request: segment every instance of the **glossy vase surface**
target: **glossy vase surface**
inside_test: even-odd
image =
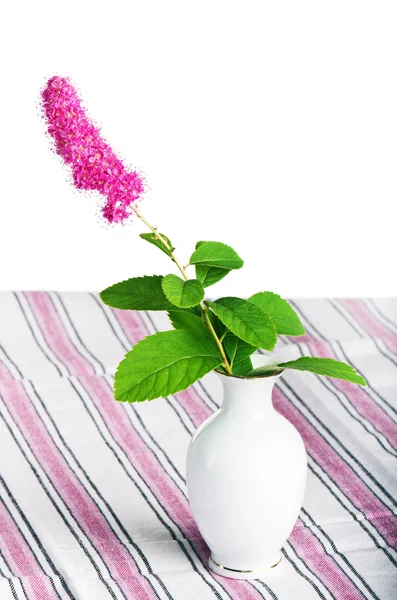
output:
[[[209,568],[223,576],[242,579],[258,579],[281,561],[280,550],[292,531],[302,505],[306,481],[307,459],[303,441],[294,426],[274,409],[272,401],[272,389],[280,375],[262,378],[238,378],[219,375],[223,385],[224,397],[220,410],[205,421],[196,432],[190,443],[187,456],[187,477],[188,495],[193,514],[201,534],[211,550]],[[255,358],[254,367],[269,360],[263,357]]]

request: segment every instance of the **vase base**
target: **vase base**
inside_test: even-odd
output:
[[[264,576],[269,573],[269,571],[279,565],[281,561],[282,557],[281,552],[278,557],[273,564],[252,570],[241,570],[227,567],[219,564],[210,556],[208,563],[210,569],[217,574],[228,578],[249,580],[252,579],[260,579]]]

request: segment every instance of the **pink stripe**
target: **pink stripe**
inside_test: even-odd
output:
[[[148,599],[156,597],[147,580],[141,576],[132,558],[114,535],[111,529],[96,505],[67,463],[33,409],[31,402],[20,382],[5,383],[0,381],[0,391],[9,410],[45,471],[86,534],[93,542],[102,558],[107,564],[112,575],[126,592],[140,594],[134,597]]]
[[[213,413],[201,398],[192,386],[185,390],[176,394],[179,403],[184,409],[194,424],[196,428],[202,424],[207,418],[213,414]]]
[[[145,443],[134,428],[122,404],[115,402],[112,392],[107,383],[100,377],[81,377],[80,380],[95,404],[111,433],[111,434],[121,447],[140,475],[158,499],[172,519],[181,529],[187,538],[195,538],[200,535],[191,513],[189,503],[171,478],[165,472],[154,453]]]
[[[193,388],[192,386],[186,390],[175,394],[176,399],[180,405],[185,411],[193,423],[196,428],[207,418],[213,413]],[[148,335],[149,333],[139,313],[131,311],[113,310],[128,339],[132,346]]]
[[[25,292],[25,295],[34,314],[45,340],[58,359],[65,364],[72,375],[78,375],[95,374],[94,368],[76,349],[69,337],[50,297],[46,292]]]
[[[119,322],[127,338],[131,345],[131,347],[143,339],[148,335],[148,331],[141,318],[136,313],[132,311],[124,310],[112,309],[114,314]]]
[[[341,490],[378,530],[393,548],[397,542],[397,518],[373,493],[360,479],[353,470],[322,437],[317,431],[279,389],[275,388],[273,398],[276,409],[296,427],[304,440],[307,449],[313,458],[337,485]]]
[[[0,529],[1,545],[2,551],[10,567],[12,572],[16,577],[23,578],[29,578],[34,596],[38,600],[50,600],[57,597],[48,579],[25,540],[5,506],[0,501]]]
[[[366,598],[336,563],[331,556],[327,555],[316,536],[299,519],[289,539],[291,544],[303,559],[311,571],[319,574],[322,582],[336,598],[343,598],[343,600],[364,600]]]
[[[363,387],[342,380],[331,378],[330,380],[334,388],[343,392],[348,398],[350,402],[364,418],[374,425],[379,432],[382,433],[392,446],[397,447],[397,423],[392,420],[372,398]],[[338,359],[329,342],[316,340],[312,340],[307,343],[311,353],[315,356],[333,358]]]
[[[358,299],[346,299],[342,301],[352,315],[372,337],[381,337],[386,345],[393,353],[397,354],[397,335],[393,333],[378,320],[369,310],[363,301]]]
[[[179,498],[180,502],[176,504],[177,508],[177,513],[174,518],[183,531],[188,532],[191,527],[197,532],[195,524],[191,516],[188,505],[184,505],[185,499],[179,489],[173,484],[171,479],[164,471],[154,454],[147,448],[141,447],[142,454],[150,452],[152,464],[146,461],[139,463],[143,474],[150,478],[153,491],[159,496],[161,492],[168,507],[173,507],[172,494],[175,494],[175,498]],[[111,418],[113,434],[118,441],[122,443],[127,454],[131,454],[135,465],[138,457],[133,454],[134,446],[129,443],[131,432],[133,428],[130,421],[126,422],[124,417],[119,421],[120,415],[113,414],[112,417],[117,419],[115,424]],[[132,344],[136,343],[137,338],[142,339],[147,332],[143,329],[143,323],[137,322],[136,314],[129,311],[123,311],[121,324]],[[198,395],[194,393],[184,397],[186,407],[190,412],[193,422],[200,424],[210,412],[208,408]],[[244,582],[219,578],[223,586],[244,599],[253,598],[253,588]],[[114,401],[113,396],[106,401],[112,407],[118,406]],[[89,382],[100,379],[84,377],[84,382],[89,386]],[[193,542],[196,546],[204,543],[199,536]],[[159,487],[159,482],[169,483],[169,485]],[[141,440],[138,435],[136,439],[141,446]],[[105,408],[102,397],[100,404]],[[92,393],[94,399],[97,393]],[[199,402],[206,408],[200,407]],[[191,538],[192,534],[185,533]],[[130,435],[126,437],[128,430]]]
[[[30,576],[23,579],[23,585],[26,591],[28,598],[36,598],[39,600],[59,600],[58,596],[55,592],[47,576],[43,577],[34,577]]]

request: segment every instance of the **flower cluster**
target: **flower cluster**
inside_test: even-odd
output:
[[[111,148],[102,138],[99,129],[88,119],[75,89],[68,79],[54,75],[47,83],[42,93],[43,105],[45,117],[48,123],[48,132],[54,138],[56,151],[72,168],[74,185],[79,189],[90,190],[97,190],[107,198],[106,205],[101,209],[104,217],[109,222],[122,222],[131,215],[133,209],[132,205],[137,200],[144,190],[143,182],[140,176],[135,172],[129,172]]]

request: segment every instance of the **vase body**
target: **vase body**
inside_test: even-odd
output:
[[[193,515],[201,534],[211,550],[209,568],[223,576],[242,579],[258,579],[281,561],[280,550],[293,529],[302,505],[306,481],[307,459],[304,444],[299,434],[292,424],[275,411],[272,402],[272,389],[278,376],[251,379],[230,377],[219,375],[223,383],[224,397],[221,409],[204,422],[196,432],[190,443],[187,456],[187,477],[188,495]]]

